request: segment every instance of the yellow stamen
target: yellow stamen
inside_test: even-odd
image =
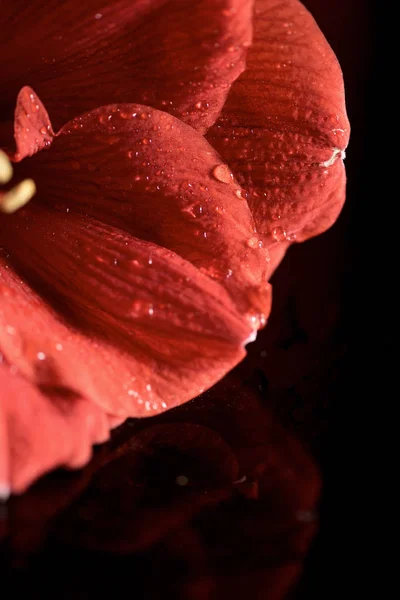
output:
[[[8,183],[11,179],[13,174],[13,170],[12,165],[6,154],[2,151],[0,149],[0,184],[3,184]]]
[[[17,185],[0,197],[0,212],[11,214],[26,205],[34,195],[36,191],[36,187],[35,182],[31,179],[26,179]]]

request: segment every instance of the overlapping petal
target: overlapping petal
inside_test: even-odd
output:
[[[140,0],[87,1],[69,0],[61,3],[57,0],[33,0],[28,3],[23,0],[5,0],[1,5],[2,52],[0,59],[0,79],[3,84],[0,105],[2,116],[11,119],[16,95],[22,86],[33,85],[52,116],[53,123],[57,129],[78,114],[112,102],[137,102],[164,109],[204,132],[215,121],[225,100],[231,84],[243,70],[246,51],[251,41],[253,0]]]
[[[282,249],[274,250],[274,246],[281,245],[285,248],[293,240],[301,241],[324,231],[336,220],[345,198],[345,174],[342,160],[349,135],[349,125],[346,117],[342,76],[336,58],[312,17],[297,0],[257,0],[255,10],[255,26],[254,43],[248,54],[246,71],[234,85],[219,120],[207,135],[208,140],[221,154],[248,193],[248,201],[259,232],[265,235],[273,256],[271,261],[273,269],[283,254]]]
[[[222,288],[192,266],[169,251],[135,239],[119,230],[91,221],[72,217],[69,225],[63,215],[48,215],[38,210],[35,227],[26,232],[23,244],[7,242],[13,263],[67,318],[74,328],[70,329],[6,267],[2,264],[1,343],[6,358],[20,369],[23,374],[39,385],[67,387],[91,399],[111,414],[123,416],[138,416],[161,411],[192,398],[219,378],[244,356],[243,346],[251,330]],[[31,258],[28,265],[25,257],[28,252]]]
[[[34,231],[37,206],[64,211],[67,222],[77,215],[89,215],[125,230],[136,237],[170,249],[195,265],[206,274],[218,281],[227,289],[241,311],[248,314],[256,328],[258,314],[269,315],[270,294],[267,284],[268,254],[257,237],[251,213],[239,187],[215,150],[193,129],[166,113],[139,105],[129,104],[103,107],[75,119],[64,127],[49,148],[20,164],[20,172],[36,180],[37,196],[26,210],[7,221],[11,227],[24,216],[29,222],[29,230]],[[21,239],[31,235],[25,231]],[[30,94],[29,90],[20,93]]]

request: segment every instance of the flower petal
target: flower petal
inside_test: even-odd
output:
[[[244,346],[252,328],[237,311],[225,290],[191,265],[171,252],[84,217],[52,213],[35,206],[34,222],[13,219],[19,214],[10,216],[10,235],[5,234],[5,240],[12,262],[20,267],[20,272],[67,317],[70,327],[63,322],[3,263],[0,274],[3,290],[0,306],[0,344],[8,361],[19,368],[23,375],[38,385],[54,388],[66,388],[93,401],[113,416],[148,416],[189,400],[219,379],[244,357]]]
[[[25,86],[18,94],[14,118],[14,137],[16,145],[16,152],[12,159],[17,160],[21,160],[26,157],[31,156],[51,144],[54,134],[48,114],[42,103],[32,88]]]
[[[269,247],[296,240],[301,241],[324,231],[336,220],[345,199],[345,174],[342,161],[349,134],[349,126],[345,110],[342,75],[335,56],[308,11],[296,0],[258,0],[256,4],[254,44],[248,54],[246,71],[233,87],[218,122],[208,133],[207,138],[229,165],[240,183],[249,193],[248,201],[259,232],[265,235]]]
[[[39,203],[51,210],[55,209],[76,214],[89,215],[125,230],[138,238],[150,241],[173,251],[192,263],[209,276],[217,280],[228,290],[242,313],[268,314],[270,306],[270,293],[266,283],[268,256],[254,232],[254,225],[248,205],[241,195],[241,190],[216,152],[198,132],[168,114],[139,105],[128,104],[103,107],[76,119],[63,128],[49,150],[39,153],[20,165],[21,172],[35,180],[38,192],[34,202],[25,211],[34,225],[34,214]]]
[[[2,106],[10,109],[20,88],[28,84],[34,86],[46,105],[57,129],[80,113],[111,102],[138,102],[165,109],[203,132],[215,121],[225,100],[231,84],[243,70],[246,51],[251,41],[253,0],[141,0],[87,1],[69,0],[63,3],[33,0],[28,5],[23,2],[5,2],[0,19],[3,45],[0,71],[2,79],[7,85],[2,86]]]
[[[103,411],[94,404],[78,397],[63,397],[61,393],[45,394],[16,372],[16,368],[0,363],[0,405],[5,416],[7,448],[0,456],[8,458],[8,484],[14,493],[21,493],[37,477],[47,471],[61,465],[75,468],[80,467],[90,459],[92,444],[106,441],[109,430],[107,417]]]

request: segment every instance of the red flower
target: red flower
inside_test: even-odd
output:
[[[70,0],[62,4],[6,2],[1,15],[4,49],[1,143],[15,163],[16,186],[0,196],[0,213],[1,274],[0,325],[0,400],[0,483],[4,490],[23,491],[36,476],[57,465],[82,466],[89,458],[92,444],[106,440],[110,427],[130,416],[152,415],[185,402],[216,382],[245,355],[244,346],[267,318],[270,302],[268,278],[294,236],[300,241],[325,229],[336,217],[344,198],[342,152],[348,139],[340,68],[309,14],[294,0],[282,3],[260,0],[255,13],[255,43],[249,52],[248,69],[237,83],[222,110],[231,85],[243,70],[245,55],[251,41],[252,0],[147,0],[83,3]],[[19,91],[14,121],[15,152],[10,142],[11,118],[15,95]],[[3,154],[2,179],[9,181],[8,163]],[[207,134],[229,167],[201,134]],[[22,208],[36,186],[36,196]],[[268,247],[273,265],[268,271]]]

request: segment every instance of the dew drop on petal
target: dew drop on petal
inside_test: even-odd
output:
[[[276,241],[281,242],[285,240],[287,236],[286,230],[281,227],[277,227],[273,229],[273,236]]]
[[[256,248],[258,246],[258,242],[259,240],[255,237],[253,237],[247,240],[247,246],[251,248]]]
[[[226,164],[220,164],[218,165],[217,165],[213,168],[212,173],[213,177],[219,181],[225,183],[230,183],[233,179],[233,175]]]

